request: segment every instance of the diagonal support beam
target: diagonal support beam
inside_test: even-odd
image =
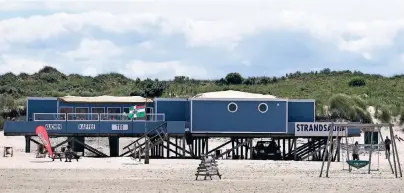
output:
[[[107,155],[100,151],[84,143],[83,143],[80,141],[74,138],[73,137],[74,142],[76,142],[83,146],[84,146],[84,148],[97,155],[101,157],[108,157]]]
[[[231,140],[228,141],[217,147],[207,152],[209,153],[206,154],[211,154],[211,153],[216,151],[216,150],[221,148],[225,146],[230,143],[231,143]]]
[[[185,149],[184,149],[181,147],[177,145],[170,141],[168,141],[169,144],[183,151],[184,151],[190,155],[192,155],[191,152]],[[181,156],[182,158],[182,155]]]
[[[31,141],[38,145],[43,144],[39,142],[31,138],[30,137],[30,141]]]
[[[161,144],[162,147],[169,150],[171,152],[175,154],[180,157],[182,156],[180,153],[176,152],[170,148],[165,145]],[[167,157],[168,159],[168,156]]]
[[[242,143],[238,144],[239,145],[232,147],[234,148],[228,149],[228,150],[224,152],[219,155],[216,155],[216,159],[219,158],[220,158],[230,152],[234,151],[235,149],[247,144],[248,143],[252,142],[252,139],[248,139]]]

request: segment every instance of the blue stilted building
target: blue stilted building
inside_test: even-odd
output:
[[[164,98],[146,99],[142,97],[114,97],[110,96],[90,97],[77,97],[69,96],[56,98],[50,97],[28,97],[27,102],[27,116],[25,121],[5,121],[4,132],[6,136],[25,136],[27,145],[26,151],[29,152],[29,144],[35,134],[35,127],[44,125],[51,137],[69,137],[64,143],[70,142],[75,147],[75,151],[83,151],[87,149],[101,156],[108,156],[85,144],[85,137],[108,137],[110,145],[110,156],[127,156],[130,150],[120,154],[119,138],[126,137],[138,138],[164,127],[168,139],[162,141],[153,148],[163,148],[167,149],[166,157],[169,157],[169,152],[174,152],[175,157],[190,157],[213,152],[220,148],[208,149],[208,139],[213,137],[230,138],[229,143],[235,144],[231,151],[240,149],[241,153],[245,148],[245,158],[251,157],[253,149],[252,138],[271,138],[278,141],[278,145],[282,147],[282,159],[292,158],[296,159],[314,152],[318,153],[328,135],[328,124],[315,121],[315,100],[309,99],[282,99],[257,94],[247,97],[237,96],[237,91],[221,91],[228,94],[235,93],[230,97],[206,97],[182,98]],[[146,117],[132,120],[127,117],[130,107],[136,105],[146,105]],[[183,142],[181,147],[169,139],[186,140],[186,130],[193,136],[188,141],[191,147],[187,149]],[[360,136],[360,129],[349,129],[343,136]],[[308,139],[308,143],[297,148],[296,142],[298,138]],[[179,148],[183,153],[177,152]],[[170,148],[170,144],[176,149]]]

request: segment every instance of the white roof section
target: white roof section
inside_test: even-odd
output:
[[[229,98],[227,99],[236,98],[243,98],[250,99],[254,98],[265,99],[265,98],[270,99],[274,99],[278,97],[271,95],[265,95],[261,94],[244,92],[231,90],[228,90],[226,91],[210,92],[198,94],[192,98],[199,98],[203,99],[204,98]]]
[[[144,103],[146,102],[146,98],[139,96],[111,96],[103,95],[105,96],[87,97],[75,96],[71,96],[59,97],[58,99],[64,102],[75,103]],[[154,101],[151,99],[147,99],[148,104],[149,103]]]

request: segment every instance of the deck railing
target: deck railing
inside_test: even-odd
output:
[[[101,114],[95,113],[34,113],[33,116],[33,121],[120,121],[124,122],[141,121],[165,121],[165,114],[163,113],[148,113],[145,117],[141,117],[132,119],[129,118],[127,114],[117,113],[99,113]]]

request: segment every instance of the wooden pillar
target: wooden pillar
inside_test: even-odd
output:
[[[111,157],[119,157],[119,137],[108,137],[109,142],[110,156]],[[83,136],[82,140],[84,141],[85,139]],[[84,146],[82,146],[83,148],[83,152],[84,150]],[[77,144],[76,142],[75,146]],[[76,151],[79,152],[81,151]]]
[[[166,155],[167,157],[165,158],[170,158],[170,145],[169,140],[170,142],[170,137],[168,137],[166,141],[166,145],[167,143],[166,147],[167,147],[166,151]]]
[[[74,141],[72,143],[72,147],[71,147],[73,151],[78,152],[84,152],[84,145],[81,145],[81,144]],[[85,142],[85,137],[75,137],[74,136],[75,140],[79,141],[84,144]],[[118,149],[118,153],[119,155],[119,151]],[[119,146],[118,147],[119,149]]]
[[[297,138],[295,137],[293,142],[294,144],[294,154],[293,152],[294,156],[294,159],[296,162],[297,158],[297,151],[296,153],[297,146]]]
[[[178,138],[176,135],[175,140],[175,150],[176,154],[175,155],[177,159],[179,153],[178,150]]]
[[[250,159],[254,158],[253,157],[253,140],[252,140],[247,144],[249,144],[249,148],[250,150],[249,149],[250,153]]]
[[[186,154],[185,150],[187,149],[185,149],[186,147],[186,140],[185,135],[182,139],[182,150],[183,148],[182,154],[184,158]]]
[[[30,152],[31,146],[30,148],[31,140],[30,142],[31,137],[29,136],[25,136],[25,144],[26,142],[25,147],[25,151],[26,153],[30,153]]]
[[[231,138],[232,147],[231,156],[232,154],[232,159],[234,159],[235,154],[234,149],[234,144],[235,146],[234,142],[235,144],[234,139],[235,138]]]
[[[205,153],[207,154],[209,151],[209,137],[206,137],[205,141],[206,139],[206,144],[205,149],[206,147]]]
[[[285,144],[285,139],[284,137],[282,141],[283,141],[282,149],[283,149],[282,153],[283,151],[282,155],[283,159],[285,159],[286,151],[285,153],[286,147],[285,149],[286,142]]]

